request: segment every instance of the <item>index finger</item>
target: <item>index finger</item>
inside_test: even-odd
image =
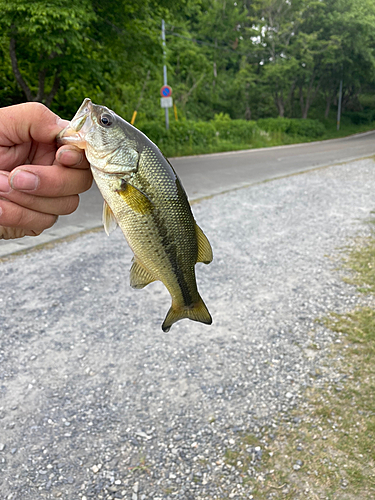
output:
[[[0,129],[1,145],[10,147],[16,144],[23,144],[34,140],[35,141],[46,144],[53,144],[57,135],[64,127],[66,122],[63,120],[41,103],[33,102],[29,102],[0,109]]]

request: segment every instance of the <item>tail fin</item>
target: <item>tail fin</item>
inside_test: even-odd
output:
[[[207,324],[212,324],[212,318],[208,310],[201,297],[199,295],[199,300],[195,303],[190,306],[174,306],[173,303],[162,325],[162,329],[164,332],[168,332],[173,324],[181,319],[186,318]]]

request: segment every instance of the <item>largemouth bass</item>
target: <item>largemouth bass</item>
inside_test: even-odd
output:
[[[171,295],[172,304],[162,325],[163,331],[167,332],[173,323],[181,319],[186,318],[208,324],[212,324],[212,318],[197,289],[195,274],[195,264],[199,262],[210,263],[213,257],[210,243],[195,221],[184,189],[174,169],[155,144],[148,139],[144,134],[106,107],[93,104],[90,99],[86,98],[68,126],[59,135],[57,139],[59,144],[73,144],[84,150],[91,167],[94,179],[104,199],[103,221],[107,235],[119,224],[134,255],[130,273],[130,285],[134,288],[142,288],[156,280],[162,281]]]

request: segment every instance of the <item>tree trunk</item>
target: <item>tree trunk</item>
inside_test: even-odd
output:
[[[58,68],[55,73],[54,83],[50,92],[47,96],[45,100],[45,106],[50,107],[53,100],[57,92],[60,85],[60,68]]]
[[[325,119],[328,119],[331,103],[332,98],[331,94],[327,94],[326,98],[326,102],[325,115],[324,114]]]
[[[290,106],[290,116],[293,117],[294,111],[294,95],[296,84],[296,80],[294,80],[291,86],[289,93],[288,99]]]
[[[249,102],[250,101],[249,97],[249,93],[248,91],[249,87],[249,83],[246,83],[245,88],[245,100],[246,104],[245,117],[246,120],[251,120],[251,110]]]
[[[250,121],[251,119],[251,109],[248,103],[246,103],[245,118],[246,120]]]
[[[309,109],[311,105],[311,104],[315,98],[318,91],[320,87],[320,82],[318,82],[314,92],[311,96],[313,86],[314,76],[314,72],[310,80],[309,86],[307,90],[306,96],[305,100],[303,94],[303,88],[301,84],[299,88],[300,90],[300,104],[301,108],[302,116],[303,119],[307,119]]]
[[[28,101],[34,101],[34,97],[32,94],[31,90],[19,71],[18,63],[16,53],[16,41],[13,35],[10,40],[10,55],[12,67],[13,72],[17,82],[25,94]],[[14,32],[14,27],[12,27],[12,28]]]
[[[39,81],[38,92],[34,100],[38,102],[43,102],[44,94],[45,79],[46,73],[46,69],[39,71]]]
[[[13,72],[16,80],[25,94],[26,98],[29,102],[42,102],[49,108],[58,90],[60,83],[60,68],[56,69],[53,85],[47,96],[45,96],[45,81],[47,70],[45,69],[39,71],[38,80],[38,91],[36,95],[34,95],[25,79],[23,78],[19,69],[16,51],[16,37],[15,39],[16,30],[14,26],[12,26],[12,36],[10,40],[10,45],[9,50]],[[50,57],[52,60],[55,56],[55,53],[51,53]]]
[[[275,104],[278,110],[279,117],[284,117],[285,110],[285,106],[283,96],[282,89],[279,93],[276,89],[274,97]]]

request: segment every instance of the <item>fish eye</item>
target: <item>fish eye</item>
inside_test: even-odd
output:
[[[101,115],[99,121],[100,124],[105,127],[110,127],[113,123],[112,117],[109,114],[105,113]]]

